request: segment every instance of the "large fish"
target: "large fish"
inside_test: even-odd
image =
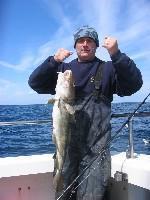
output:
[[[56,90],[55,99],[52,115],[53,121],[53,142],[54,142],[56,146],[56,150],[55,163],[54,162],[55,168],[55,173],[53,181],[55,188],[57,191],[62,190],[63,185],[61,184],[63,183],[62,170],[65,158],[67,146],[68,146],[70,139],[70,128],[71,122],[74,118],[74,113],[73,104],[75,93],[73,78],[71,70],[66,70],[64,73],[60,72],[58,73],[58,77],[55,92]]]

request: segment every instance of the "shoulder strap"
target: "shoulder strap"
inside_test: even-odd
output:
[[[103,67],[105,63],[104,61],[100,63],[99,64],[95,77],[94,82],[95,88],[96,90],[100,90],[101,84],[100,83],[102,79],[102,75]]]
[[[111,102],[107,97],[102,94],[102,80],[103,72],[103,68],[105,64],[105,61],[104,61],[100,63],[97,70],[95,77],[94,83],[95,85],[95,89],[93,93],[93,94],[96,98],[97,101],[101,100],[100,99],[104,101],[105,103],[110,104]]]

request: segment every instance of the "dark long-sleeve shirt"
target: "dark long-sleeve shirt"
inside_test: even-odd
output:
[[[40,94],[55,94],[55,90],[57,79],[58,74],[57,72],[61,71],[63,72],[68,69],[72,70],[75,83],[75,87],[76,95],[87,95],[94,91],[94,84],[92,80],[96,73],[97,69],[99,65],[102,61],[96,57],[91,61],[83,62],[79,62],[75,59],[68,63],[59,63],[55,61],[53,56],[49,56],[39,67],[36,68],[30,76],[28,82],[31,88]],[[108,98],[111,102],[113,99],[113,94],[116,94],[120,96],[127,96],[131,95],[136,92],[140,89],[143,83],[141,74],[140,70],[136,67],[135,63],[125,54],[119,51],[111,57],[112,61],[105,62],[103,67],[102,78],[102,94]]]

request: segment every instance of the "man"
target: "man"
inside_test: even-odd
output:
[[[74,47],[77,53],[77,58],[68,63],[62,62],[73,53],[65,49],[59,49],[54,56],[48,57],[31,75],[29,79],[29,85],[36,91],[41,94],[55,94],[55,89],[57,78],[57,72],[71,69],[75,80],[75,105],[76,113],[75,115],[76,123],[72,125],[71,141],[68,147],[67,154],[62,173],[64,178],[64,190],[68,187],[77,176],[81,174],[86,167],[85,173],[81,176],[76,184],[77,188],[74,194],[70,193],[63,195],[61,199],[94,200],[104,200],[106,197],[106,190],[111,171],[110,152],[107,144],[107,149],[105,146],[111,138],[110,130],[111,128],[110,124],[111,114],[111,103],[113,99],[113,94],[116,94],[120,96],[127,96],[131,95],[140,89],[142,85],[142,77],[140,72],[133,61],[126,55],[119,50],[117,40],[111,37],[105,37],[103,47],[106,48],[112,61],[104,62],[95,56],[96,50],[99,46],[99,41],[97,32],[92,27],[84,26],[77,30],[77,31],[74,35]],[[90,162],[96,157],[101,149],[105,150],[93,163],[90,167],[87,167]],[[60,196],[62,192],[56,192],[56,198]]]

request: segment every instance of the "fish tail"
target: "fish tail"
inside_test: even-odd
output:
[[[63,178],[62,173],[58,170],[57,169],[55,176],[53,178],[53,184],[56,191],[58,192],[63,190]]]

